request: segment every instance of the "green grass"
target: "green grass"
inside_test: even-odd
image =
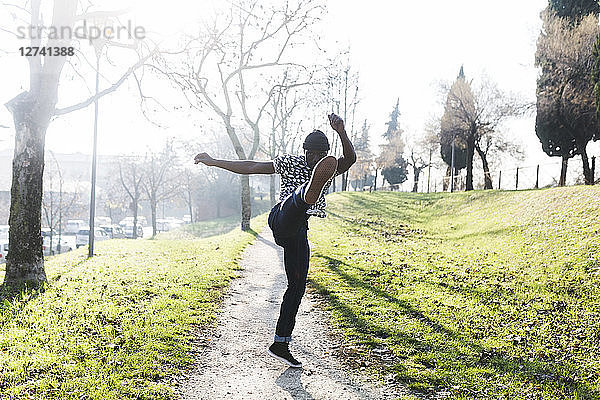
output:
[[[183,225],[171,231],[158,233],[156,237],[158,239],[173,239],[171,240],[185,239],[204,238],[224,233],[230,231],[235,228],[240,226],[241,216],[233,216],[220,218]]]
[[[233,215],[227,217],[217,218],[183,225],[171,231],[158,233],[156,238],[161,239],[185,239],[204,238],[228,232],[233,229],[240,226],[241,222],[241,215]],[[267,200],[260,200],[254,197],[252,208],[253,215],[259,215],[264,213],[270,211],[270,202]]]
[[[311,285],[327,297],[334,327],[349,341],[350,360],[364,361],[370,372],[389,382],[410,388],[415,397],[444,392],[457,399],[600,399],[600,190],[596,187],[573,187],[543,190],[511,192],[493,191],[449,194],[347,193],[328,196],[329,217],[325,220],[311,219],[310,239],[313,243],[310,278]]]
[[[24,293],[15,298],[0,294],[0,399],[174,399],[172,375],[180,372],[193,361],[191,338],[194,331],[211,325],[215,320],[215,314],[229,281],[236,276],[237,262],[243,248],[255,238],[254,234],[236,229],[230,233],[205,239],[181,241],[159,239],[150,241],[114,240],[97,243],[96,257],[88,261],[82,249],[47,259],[46,268],[49,281],[43,291]],[[264,215],[252,221],[253,228],[258,231],[267,223]]]

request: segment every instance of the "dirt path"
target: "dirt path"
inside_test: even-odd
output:
[[[199,354],[190,379],[182,384],[181,391],[183,399],[339,399],[382,399],[391,398],[382,394],[384,390],[376,388],[361,378],[346,371],[332,353],[337,346],[334,339],[327,337],[327,317],[324,312],[318,309],[309,295],[305,295],[298,315],[291,351],[305,366],[300,369],[289,368],[266,354],[266,350],[272,341],[280,304],[286,285],[286,280],[282,262],[282,249],[274,243],[268,227],[245,252],[241,263],[244,269],[241,278],[233,281],[219,318],[219,325],[209,343]]]

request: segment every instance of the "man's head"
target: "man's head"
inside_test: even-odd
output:
[[[305,155],[308,166],[312,169],[319,161],[327,155],[330,148],[328,138],[322,131],[318,130],[313,130],[306,138],[303,145],[303,149],[305,150]]]

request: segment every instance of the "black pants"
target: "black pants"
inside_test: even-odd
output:
[[[273,232],[275,242],[284,249],[284,262],[287,279],[287,288],[284,295],[276,328],[275,341],[282,342],[290,342],[297,314],[305,289],[309,264],[310,252],[307,238],[308,220],[306,213],[309,207],[300,197],[302,186],[283,201],[274,206],[270,213],[268,220],[269,225]]]

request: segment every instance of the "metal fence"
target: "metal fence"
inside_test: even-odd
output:
[[[495,171],[489,171],[493,189],[510,190],[524,190],[559,186],[559,182],[562,165],[561,161],[530,165],[500,168]],[[418,185],[418,192],[423,193],[450,191],[450,177],[448,177],[438,169],[433,168],[431,172],[426,169],[421,173]],[[570,186],[584,183],[582,171],[580,164],[571,159],[569,163],[566,185]],[[411,192],[414,185],[414,179],[412,175],[402,184],[395,185],[383,184],[381,177],[377,182],[376,190]],[[454,178],[454,191],[465,191],[466,183],[466,172],[463,168]],[[484,189],[483,170],[474,170],[474,189]],[[593,182],[600,183],[600,171],[596,171],[596,157],[591,157],[590,166],[592,170]],[[372,186],[357,187],[356,190],[371,191],[376,189]]]

